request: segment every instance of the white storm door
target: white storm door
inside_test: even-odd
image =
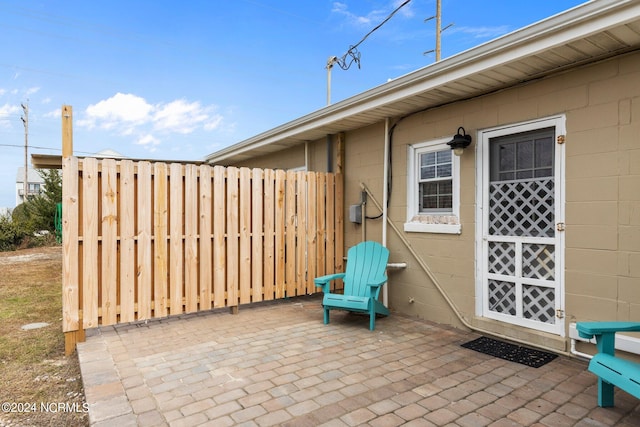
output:
[[[529,124],[482,134],[482,207],[482,224],[480,228],[481,255],[482,315],[489,318],[560,335],[564,335],[563,306],[563,213],[561,208],[563,203],[563,157],[562,146],[557,143],[558,128],[543,122]]]

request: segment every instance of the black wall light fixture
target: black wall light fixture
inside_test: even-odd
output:
[[[465,148],[469,146],[472,141],[471,135],[467,135],[463,127],[459,127],[456,134],[451,141],[447,143],[451,148],[456,156],[461,156]]]

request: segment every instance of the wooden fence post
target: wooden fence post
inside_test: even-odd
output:
[[[73,155],[73,147],[72,106],[63,105],[62,110],[62,121],[63,189],[62,230],[63,236],[62,297],[63,313],[62,324],[65,340],[65,354],[70,355],[75,351],[76,343],[84,341],[85,337],[80,310],[80,295],[78,270],[78,160]]]

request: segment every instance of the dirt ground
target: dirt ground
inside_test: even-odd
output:
[[[11,252],[0,252],[0,385],[0,403],[2,407],[0,414],[0,426],[88,426],[88,417],[77,355],[64,357],[64,338],[61,327],[61,284],[62,250],[60,246],[22,250]],[[42,322],[48,326],[24,330],[23,326]]]

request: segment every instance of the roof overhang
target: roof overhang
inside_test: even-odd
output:
[[[636,0],[594,0],[564,12],[395,79],[372,89],[306,115],[214,153],[206,157],[204,161],[214,164],[230,165],[274,152],[308,141],[317,140],[336,133],[357,129],[390,118],[402,117],[412,113],[489,93],[634,50],[640,49],[640,2]]]

